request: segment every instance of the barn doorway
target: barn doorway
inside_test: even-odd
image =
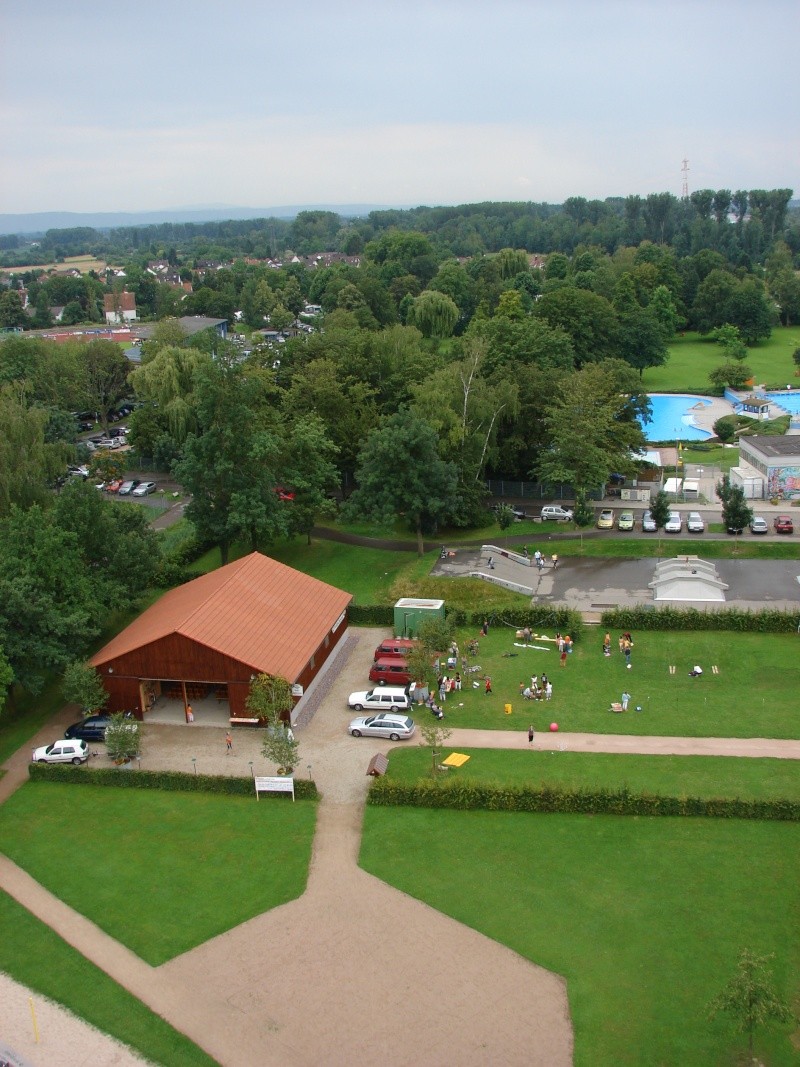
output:
[[[144,722],[171,725],[228,727],[230,719],[230,710],[227,684],[168,680],[143,681],[143,686],[150,686],[153,697],[144,715]],[[187,707],[191,707],[192,723],[187,721]]]

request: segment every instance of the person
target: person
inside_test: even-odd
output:
[[[604,656],[610,656],[611,652],[611,645],[610,632],[606,632],[603,642],[603,652]]]
[[[461,676],[458,671],[455,676],[454,683],[455,691],[462,691],[462,683]]]
[[[529,700],[533,698],[533,690],[529,687],[525,687],[522,694],[524,699]]]
[[[227,731],[225,736],[226,746],[226,754],[232,753],[232,736],[230,732],[231,731]]]
[[[485,694],[487,695],[492,693],[491,677],[487,676],[485,682]]]
[[[545,697],[548,701],[552,698],[553,688],[552,683],[548,681],[545,687]]]
[[[487,618],[484,618],[481,630],[481,633],[484,637],[488,635],[489,623]],[[474,652],[477,653],[477,645]]]
[[[560,664],[562,667],[566,667],[567,659],[567,651],[566,646],[562,645],[562,650],[560,656]]]
[[[526,545],[524,546],[523,547],[522,554],[525,559],[529,559],[529,555],[527,545]]]
[[[631,670],[631,648],[629,643],[626,643],[624,650],[624,654],[626,662],[626,668]]]
[[[540,683],[542,688],[546,689],[546,688],[548,684],[548,678],[546,674],[547,673],[543,673],[541,679],[541,683]]]
[[[552,565],[554,570],[557,569],[558,561],[558,553],[553,553],[551,557]]]
[[[695,665],[689,673],[689,677],[697,677],[703,675],[703,670],[699,665]]]
[[[624,691],[621,696],[621,703],[623,712],[627,711],[630,699],[630,694],[626,691]]]
[[[524,642],[527,644],[531,641],[531,632],[530,628],[526,626],[522,632]]]
[[[433,715],[437,720],[441,720],[444,718],[444,714],[441,708],[438,705],[434,704],[431,707],[431,711]]]
[[[191,704],[187,704],[186,709],[186,721],[189,725],[194,722],[193,708],[192,710]]]
[[[542,559],[542,554],[538,547],[535,551],[534,556],[537,566],[539,566]]]
[[[529,744],[532,744],[535,736],[534,727],[531,723],[528,730],[528,740]]]
[[[495,569],[494,558],[493,556],[489,556],[487,561],[487,565],[490,569],[494,570]]]
[[[536,564],[537,568],[540,572],[544,569],[544,560],[543,555],[539,554],[536,560]]]

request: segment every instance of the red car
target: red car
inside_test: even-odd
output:
[[[285,501],[293,501],[295,498],[295,494],[293,491],[287,490],[279,486],[274,489],[280,500]]]
[[[787,515],[778,515],[774,521],[774,528],[777,533],[793,534],[793,522],[791,517]]]
[[[110,493],[118,493],[123,483],[123,479],[118,479],[110,482],[105,485],[105,490]]]

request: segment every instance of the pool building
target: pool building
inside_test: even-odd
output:
[[[800,500],[800,435],[774,436],[753,435],[739,437],[739,465],[730,470],[731,484],[741,486],[748,498],[761,499],[776,499],[784,501]]]

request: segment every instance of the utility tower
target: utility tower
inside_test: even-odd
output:
[[[689,197],[688,181],[689,165],[688,159],[684,158],[682,162],[682,185],[681,196],[683,200],[687,200]]]

